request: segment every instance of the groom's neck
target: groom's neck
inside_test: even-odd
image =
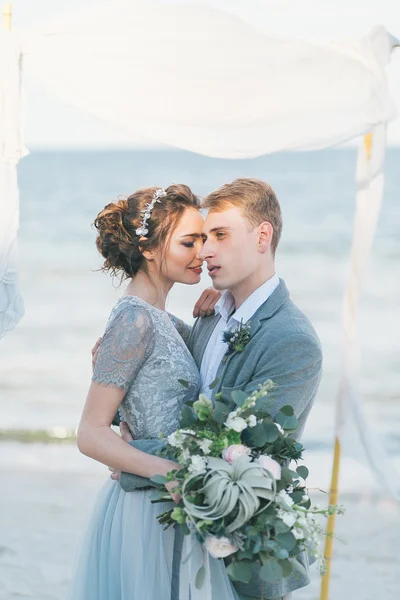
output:
[[[230,289],[235,301],[235,309],[237,310],[247,299],[257,289],[274,276],[275,272],[275,265],[271,264],[265,269],[253,273]]]

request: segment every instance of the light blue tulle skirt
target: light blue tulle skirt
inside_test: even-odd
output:
[[[173,555],[175,531],[172,527],[164,531],[157,521],[157,515],[171,507],[171,503],[151,504],[150,499],[154,490],[145,490],[126,493],[121,488],[118,482],[109,479],[100,491],[92,514],[85,532],[82,538],[75,562],[68,600],[170,600],[173,568]],[[212,600],[237,600],[237,596],[227,575],[223,561],[210,558],[209,567]],[[199,590],[194,590],[189,576],[185,576],[184,571],[185,567],[181,567],[184,580],[181,584],[179,600],[191,600],[199,594]]]

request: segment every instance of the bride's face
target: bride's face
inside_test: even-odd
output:
[[[202,235],[203,218],[199,211],[193,208],[187,208],[183,214],[178,224],[172,233],[159,266],[161,274],[172,283],[182,283],[191,285],[199,282],[201,278],[202,268],[202,260],[198,258],[198,254],[203,246]]]

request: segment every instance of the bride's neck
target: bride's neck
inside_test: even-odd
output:
[[[150,273],[150,277],[142,271],[139,271],[133,279],[132,278],[126,288],[124,295],[130,295],[138,297],[157,308],[161,310],[165,310],[166,300],[169,292],[173,285],[172,283],[166,281],[159,276],[156,276]]]

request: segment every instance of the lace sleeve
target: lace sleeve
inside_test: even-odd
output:
[[[127,390],[141,368],[154,349],[154,327],[149,313],[142,307],[125,304],[109,324],[102,340],[93,373],[92,382],[101,383]]]
[[[180,335],[183,339],[186,345],[188,345],[188,342],[192,327],[188,325],[183,321],[170,313],[168,313],[168,315],[172,323]]]

